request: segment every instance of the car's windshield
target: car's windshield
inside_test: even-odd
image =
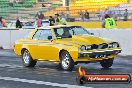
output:
[[[54,28],[54,31],[57,38],[72,38],[72,35],[84,35],[82,34],[89,35],[90,34],[87,30],[79,26],[72,26],[70,27],[64,27]]]

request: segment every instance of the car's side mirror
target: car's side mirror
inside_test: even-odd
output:
[[[51,40],[52,38],[52,36],[48,36],[48,40]]]
[[[94,35],[94,33],[89,33],[92,35]]]

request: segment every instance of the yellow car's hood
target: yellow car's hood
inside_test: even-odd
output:
[[[72,38],[68,38],[58,39],[56,42],[58,43],[72,45],[76,45],[74,44],[79,45],[87,45],[96,44],[109,43],[109,42],[102,38],[97,37],[92,35],[73,35]]]

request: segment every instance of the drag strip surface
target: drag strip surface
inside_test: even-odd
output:
[[[96,74],[94,73],[103,74],[118,74],[116,73],[123,74],[131,74],[132,76],[132,58],[130,57],[119,57],[115,60],[113,65],[112,68],[108,69],[102,69],[99,63],[80,64],[74,67],[76,68],[71,72],[63,71],[62,71],[59,69],[58,69],[56,64],[47,62],[40,62],[33,68],[24,68],[21,62],[21,58],[16,56],[13,51],[9,50],[0,50],[0,88],[59,88],[99,88],[132,88],[132,83],[128,84],[87,84],[83,86],[81,86],[77,85],[76,80],[76,69],[79,65],[80,66],[84,67],[87,71],[88,74]]]

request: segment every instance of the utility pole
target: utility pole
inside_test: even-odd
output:
[[[66,17],[69,18],[69,0],[62,0],[63,2],[63,6],[66,7]]]
[[[69,13],[69,0],[65,0],[66,10],[66,16],[68,19],[70,14]]]

